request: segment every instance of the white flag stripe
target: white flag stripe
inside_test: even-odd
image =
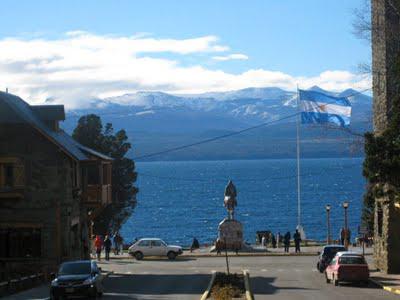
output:
[[[340,115],[348,117],[351,117],[351,106],[344,106],[319,102],[303,100],[299,102],[301,102],[301,107],[303,112],[312,112],[323,113]]]

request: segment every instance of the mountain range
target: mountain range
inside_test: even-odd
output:
[[[227,134],[253,126],[274,121],[296,113],[297,93],[273,87],[267,88],[248,88],[235,91],[198,94],[176,95],[160,92],[140,92],[102,99],[92,99],[88,108],[69,110],[63,127],[67,132],[71,132],[80,116],[91,113],[101,116],[103,123],[110,122],[117,129],[126,129],[133,146],[131,156],[135,157]],[[193,160],[216,159],[288,158],[294,157],[296,148],[296,129],[295,118],[290,118],[227,138],[201,145],[152,157],[151,160]],[[348,97],[352,105],[352,123],[348,132],[327,126],[301,125],[301,140],[302,156],[313,157],[359,156],[363,154],[362,139],[359,135],[372,129],[372,97],[350,89],[337,93],[330,92],[315,86],[310,89],[337,96]]]

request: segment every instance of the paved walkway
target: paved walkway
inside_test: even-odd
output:
[[[393,293],[398,294],[400,295],[400,274],[397,275],[385,274],[378,272],[371,272],[370,275],[370,279],[376,284],[382,287],[383,289]]]

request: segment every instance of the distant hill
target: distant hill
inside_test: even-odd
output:
[[[217,136],[278,119],[296,113],[296,93],[276,88],[248,88],[236,91],[208,93],[192,95],[175,95],[159,92],[141,92],[103,99],[93,99],[90,108],[69,110],[63,126],[69,133],[73,130],[79,117],[89,113],[100,115],[104,122],[112,122],[115,129],[126,128],[135,150],[130,154],[135,157]],[[191,160],[224,159],[281,158],[295,157],[295,120],[291,119],[221,140],[151,158],[154,160]],[[363,147],[360,138],[343,131],[316,126],[301,126],[302,157],[326,157],[359,156],[363,154]],[[351,132],[362,133],[372,128],[372,98],[351,89],[338,93],[325,91],[316,86],[311,89],[339,96],[348,96],[353,106]]]

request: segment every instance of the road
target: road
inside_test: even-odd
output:
[[[117,259],[106,262],[102,261],[100,265],[104,271],[113,271],[104,281],[106,292],[103,296],[103,300],[116,299],[126,300],[131,299],[160,300],[158,299],[184,300],[198,299],[209,283],[211,270],[226,271],[225,258],[221,257],[180,257],[175,261],[170,261],[166,259],[146,259],[142,261],[137,261],[133,259]],[[249,270],[251,278],[250,282],[256,299],[279,299],[283,300],[298,299],[338,300],[338,298],[347,299],[400,299],[398,295],[392,294],[372,285],[364,287],[348,284],[336,287],[332,284],[326,284],[324,276],[315,269],[316,256],[262,256],[238,257],[234,256],[229,258],[231,272],[240,272],[244,269]],[[44,300],[49,298],[49,287],[47,284],[9,297],[1,298],[7,300],[20,300],[31,299]]]
[[[198,299],[207,286],[212,270],[225,271],[225,257],[202,257],[196,258],[182,257],[174,261],[170,261],[162,259],[146,259],[142,261],[130,260],[115,260],[109,263],[105,262],[99,263],[104,270],[115,272],[105,280],[106,293],[102,299]],[[339,299],[400,299],[399,296],[389,293],[372,285],[365,287],[360,287],[356,285],[344,285],[336,287],[332,284],[326,284],[323,276],[315,268],[315,257],[305,256],[299,256],[285,257],[280,256],[276,257],[229,257],[231,272],[239,272],[243,269],[250,270],[251,284],[256,299]]]

